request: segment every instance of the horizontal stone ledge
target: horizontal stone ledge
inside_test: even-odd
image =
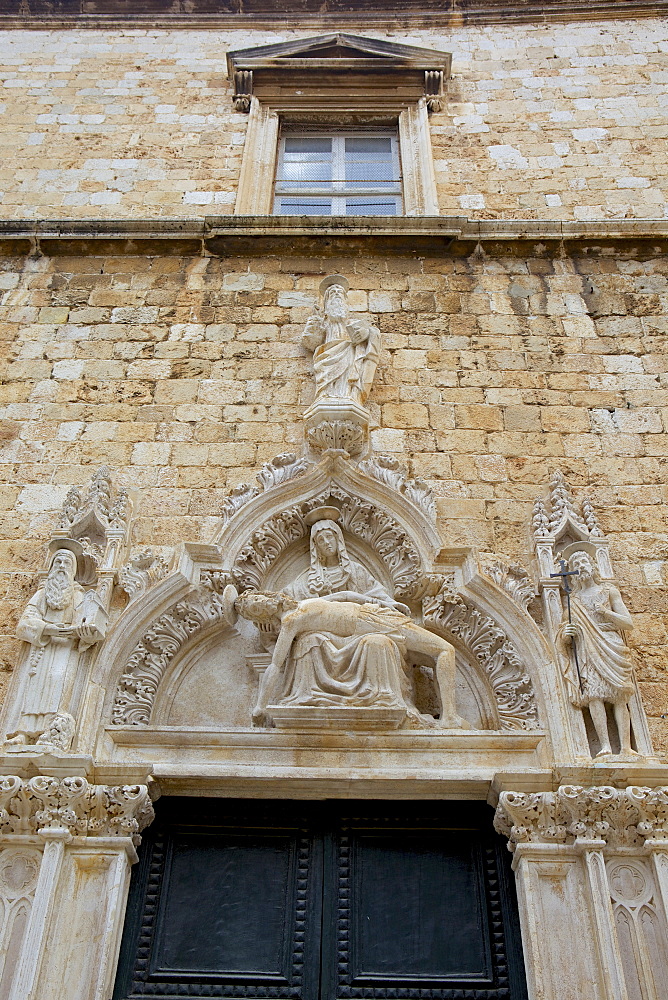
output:
[[[386,26],[388,15],[395,26],[423,24],[428,26],[459,27],[469,24],[521,23],[663,16],[668,8],[666,0],[563,0],[434,0],[427,12],[421,0],[385,0],[381,6],[362,0],[355,3],[338,0],[302,0],[299,9],[299,22],[308,29],[355,24]],[[7,27],[53,28],[57,26],[87,28],[136,26],[150,29],[172,27],[226,29],[238,27],[273,27],[295,13],[290,5],[272,0],[219,0],[213,12],[210,0],[190,0],[187,13],[173,13],[174,0],[43,0],[36,11],[27,13],[21,0],[1,0],[0,25]]]
[[[459,216],[330,218],[266,216],[211,216],[198,219],[146,220],[119,220],[97,219],[78,220],[0,221],[0,253],[5,255],[86,256],[244,256],[318,257],[347,256],[466,257],[478,251],[493,256],[621,255],[642,259],[668,253],[668,220],[628,219],[579,222],[516,219],[472,220]]]

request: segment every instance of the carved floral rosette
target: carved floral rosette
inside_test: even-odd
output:
[[[501,793],[494,823],[496,831],[509,838],[509,848],[514,851],[518,844],[541,843],[581,844],[590,841],[602,842],[612,848],[638,848],[647,840],[668,840],[668,787],[651,788],[635,786],[619,789],[609,786],[586,787],[566,785],[553,792],[528,793],[508,791]]]
[[[130,837],[137,846],[140,832],[153,821],[154,813],[147,785],[129,785],[113,786],[89,784],[82,776],[61,778],[38,776],[25,780],[17,776],[10,775],[0,778],[0,834],[36,834],[40,829],[65,828],[74,836]]]

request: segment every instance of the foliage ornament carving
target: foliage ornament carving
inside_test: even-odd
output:
[[[584,787],[580,786],[562,786],[555,792],[528,793],[509,791],[501,793],[494,821],[495,829],[509,839],[509,848],[514,851],[518,844],[535,843],[556,843],[569,844],[590,842],[616,848],[628,847],[637,848],[647,841],[668,839],[668,787],[651,788],[635,786],[619,789],[609,786]]]
[[[228,577],[211,571],[208,576],[203,575],[203,586],[187,595],[154,621],[130,656],[119,682],[112,712],[112,725],[148,725],[158,686],[169,664],[183,645],[203,629],[225,621],[222,605],[218,591],[231,581]]]
[[[529,730],[538,728],[538,715],[532,683],[521,662],[516,650],[506,634],[493,620],[475,608],[447,584],[434,596],[427,595],[422,602],[425,626],[434,625],[455,637],[477,660],[487,677],[495,697],[499,720],[502,729]]]
[[[227,523],[241,507],[260,494],[306,472],[310,465],[306,459],[300,458],[294,453],[283,453],[276,456],[264,464],[257,476],[259,486],[243,483],[233,488],[224,502],[222,512],[223,524]]]
[[[522,608],[526,611],[535,594],[534,586],[527,572],[519,563],[507,563],[498,559],[483,562],[482,569],[483,573],[503,590]]]
[[[126,592],[131,600],[137,597],[166,576],[170,565],[165,557],[155,552],[150,548],[144,548],[132,553],[130,560],[119,570],[118,582],[121,589]]]
[[[431,489],[426,482],[420,479],[408,479],[406,471],[396,458],[389,456],[374,456],[359,463],[358,469],[367,475],[405,495],[412,503],[421,508],[426,515],[433,521],[436,517],[436,506]]]
[[[129,785],[111,786],[90,784],[81,776],[61,778],[38,776],[26,780],[14,775],[0,777],[0,834],[34,834],[44,828],[63,828],[78,836],[130,837],[137,846],[140,841],[139,833],[153,821],[154,813],[147,785]]]
[[[240,590],[246,589],[261,590],[265,575],[276,558],[291,544],[309,534],[307,519],[309,512],[334,500],[339,501],[341,508],[340,524],[343,529],[365,542],[381,556],[391,577],[395,594],[399,596],[406,594],[416,583],[420,575],[421,560],[418,550],[393,517],[366,501],[349,493],[336,484],[321,494],[272,517],[254,532],[248,545],[243,548],[234,564],[233,578]]]

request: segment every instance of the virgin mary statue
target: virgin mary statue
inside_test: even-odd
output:
[[[406,606],[396,602],[363,566],[349,556],[341,529],[332,516],[315,521],[310,536],[310,566],[284,592],[299,602],[317,596],[326,600],[375,605],[373,633],[343,637],[323,631],[310,632],[297,638],[292,648],[279,699],[281,705],[392,707],[415,713],[409,699],[409,684],[404,667],[402,638],[397,629],[397,611],[403,616],[410,613]]]

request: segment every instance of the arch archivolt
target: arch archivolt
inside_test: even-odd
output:
[[[469,598],[453,591],[447,579],[443,577],[443,585],[437,595],[424,597],[422,603],[424,625],[449,640],[459,653],[461,661],[477,676],[470,681],[481,705],[481,715],[488,718],[488,727],[503,730],[531,730],[539,728],[538,707],[531,677],[516,646],[503,628]],[[146,726],[151,724],[153,711],[160,686],[175,662],[200,643],[210,639],[211,633],[230,629],[224,619],[221,592],[232,576],[224,571],[204,569],[200,573],[204,582],[179,599],[150,622],[128,656],[116,688],[111,714],[112,726]],[[486,712],[482,700],[489,701]],[[486,688],[489,698],[482,697]]]

